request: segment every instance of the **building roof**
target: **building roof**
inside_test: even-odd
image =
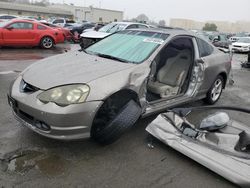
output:
[[[35,12],[42,13],[51,14],[55,14],[66,15],[71,16],[73,14],[69,11],[68,11],[60,9],[47,7],[38,6],[25,4],[11,3],[4,2],[0,2],[0,9],[12,10],[19,11]]]

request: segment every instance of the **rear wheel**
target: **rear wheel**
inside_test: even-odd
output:
[[[50,37],[43,37],[41,40],[40,44],[42,48],[46,49],[50,49],[54,46],[54,42],[52,38]]]
[[[213,104],[217,102],[219,99],[221,95],[223,90],[224,82],[225,82],[222,76],[219,75],[214,82],[212,86],[209,90],[207,94],[207,97],[205,98],[205,102],[209,104]]]
[[[104,144],[110,144],[119,139],[124,132],[134,125],[141,115],[141,109],[139,105],[133,100],[130,100],[124,104],[124,102],[120,103],[115,100],[113,101],[106,101],[97,114],[97,115],[93,123],[93,125],[91,131],[91,137],[96,141],[99,143]]]

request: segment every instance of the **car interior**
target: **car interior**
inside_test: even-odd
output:
[[[177,38],[172,41],[164,48],[161,51],[156,57],[153,62],[151,68],[151,75],[148,81],[147,90],[147,101],[151,102],[156,100],[172,98],[181,95],[185,93],[188,87],[189,82],[191,75],[194,59],[194,49],[192,39],[187,37],[183,37],[181,38]]]

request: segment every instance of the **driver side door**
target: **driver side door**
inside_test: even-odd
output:
[[[29,22],[14,22],[5,27],[3,33],[3,40],[6,45],[30,45],[33,41],[35,36],[34,35],[34,24]]]

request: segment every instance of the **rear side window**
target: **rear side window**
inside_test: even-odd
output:
[[[138,28],[149,28],[145,25],[138,25]]]
[[[37,28],[39,30],[46,30],[46,27],[41,25],[38,25]]]
[[[125,29],[131,29],[138,28],[138,25],[134,24],[130,25]]]
[[[205,57],[211,55],[213,52],[213,47],[205,41],[199,38],[195,39],[197,40],[198,47],[199,49],[200,57]]]
[[[64,23],[64,20],[62,19],[56,19],[58,20],[54,20],[53,23],[56,24],[60,23]]]

